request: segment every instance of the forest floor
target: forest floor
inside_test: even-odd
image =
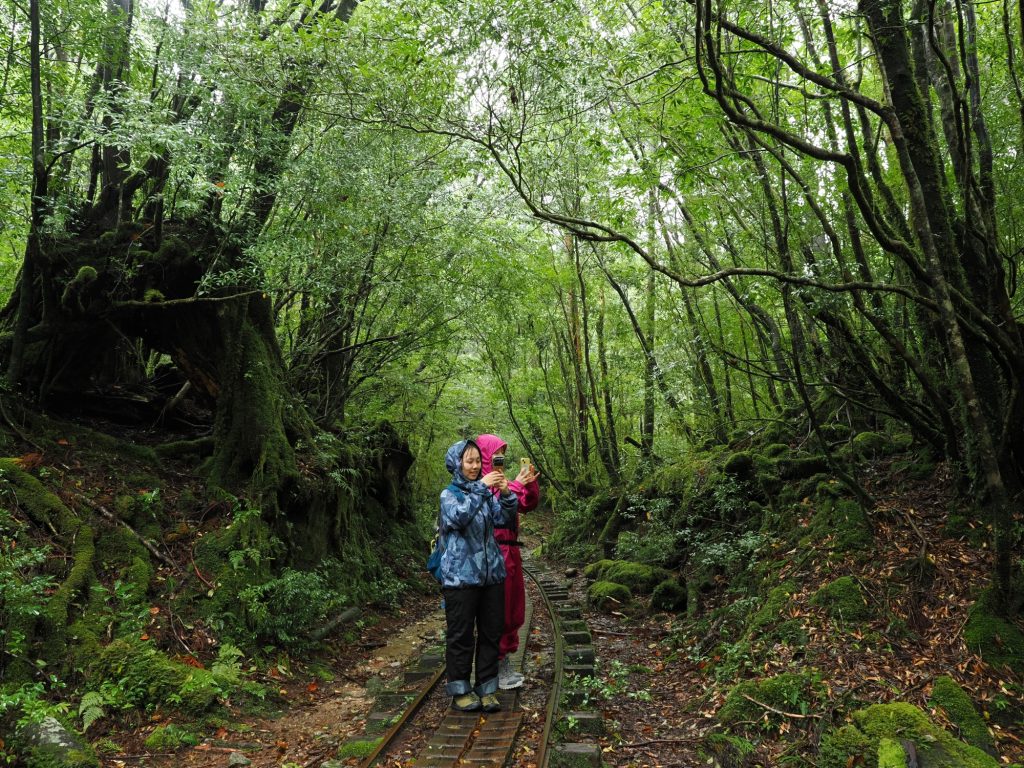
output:
[[[785,562],[780,577],[800,585],[787,608],[788,618],[798,620],[810,639],[800,648],[780,644],[754,650],[757,667],[742,664],[725,674],[722,662],[733,640],[714,627],[697,637],[694,622],[671,614],[650,614],[639,605],[608,613],[584,610],[595,639],[599,668],[592,701],[603,714],[607,730],[601,741],[606,765],[668,768],[709,764],[707,736],[724,731],[715,714],[736,681],[802,669],[816,669],[829,695],[822,701],[793,703],[787,711],[765,706],[763,717],[733,725],[729,733],[743,736],[753,747],[743,766],[812,765],[821,733],[846,721],[850,712],[871,703],[899,700],[917,704],[956,733],[941,711],[929,706],[930,684],[939,675],[953,676],[983,710],[1002,762],[1024,762],[1024,723],[1000,721],[1000,711],[1023,704],[1021,682],[993,669],[967,650],[961,634],[974,595],[988,572],[988,548],[941,535],[951,496],[948,477],[941,467],[926,481],[893,483],[885,465],[864,483],[878,501],[874,519],[877,547],[868,559],[815,558],[798,551],[778,551],[773,556]],[[103,760],[111,768],[211,768],[228,765],[229,752],[242,749],[254,767],[315,768],[331,757],[338,742],[361,732],[371,708],[375,685],[399,674],[406,661],[443,637],[443,617],[435,602],[413,595],[395,612],[377,617],[360,630],[357,642],[332,644],[330,654],[309,665],[296,659],[274,679],[284,705],[279,716],[254,718],[228,708],[227,722],[198,745],[175,754],[146,754],[140,743],[157,722],[108,735],[126,750]],[[809,600],[819,587],[841,575],[853,575],[869,595],[875,618],[855,625],[837,624]],[[905,575],[909,561],[923,554],[935,567],[926,587],[906,588],[920,582]],[[549,522],[534,516],[530,537],[542,541]],[[573,595],[585,604],[586,578],[570,578]],[[529,750],[514,765],[530,767]],[[557,574],[568,566],[554,562]]]
[[[940,464],[931,476],[916,480],[902,476],[887,459],[862,468],[859,480],[874,498],[875,548],[866,556],[779,548],[760,556],[777,564],[778,579],[797,585],[781,618],[799,623],[808,640],[800,645],[740,637],[734,624],[701,620],[726,602],[758,598],[734,593],[723,583],[706,595],[697,618],[648,611],[642,600],[612,612],[583,611],[594,638],[599,665],[590,703],[604,715],[606,731],[601,740],[606,765],[669,768],[709,764],[708,737],[722,733],[743,738],[753,751],[734,764],[747,766],[814,765],[818,742],[825,730],[845,723],[853,711],[869,704],[898,700],[916,704],[956,734],[942,710],[930,706],[931,684],[940,675],[952,676],[977,704],[988,724],[1001,762],[1024,763],[1024,721],[1007,713],[1024,711],[1024,681],[991,667],[967,649],[962,633],[970,608],[992,569],[985,535],[949,538],[946,527],[955,496],[948,469]],[[201,725],[164,713],[103,720],[90,731],[106,768],[223,768],[236,752],[257,768],[316,768],[334,756],[338,743],[363,732],[376,693],[401,674],[406,663],[443,638],[443,617],[428,587],[410,591],[393,611],[366,611],[315,655],[284,657],[252,674],[272,692],[268,712],[256,716],[231,701]],[[725,729],[716,716],[730,689],[739,681],[802,670],[815,670],[826,695],[784,708],[763,707],[763,713]],[[66,446],[66,455],[26,456],[26,464],[47,469],[47,483],[71,504],[82,487],[98,488],[98,504],[144,470],[120,459],[103,468],[76,457],[73,443]],[[853,576],[868,597],[871,618],[858,622],[837,622],[811,600],[820,587],[840,576]],[[195,732],[201,743],[163,754],[147,751],[143,743],[154,728],[171,723]],[[163,503],[173,509],[196,478],[173,472],[160,478]],[[203,644],[200,636],[177,638],[172,625],[159,631],[159,610],[149,632],[165,648],[184,638],[194,650]],[[533,542],[544,542],[552,522],[535,513],[525,524]],[[570,577],[571,594],[585,606],[586,578]],[[548,562],[556,575],[578,564]],[[517,758],[516,768],[530,767],[529,752]],[[199,523],[216,511],[193,509]],[[814,512],[809,503],[803,526]]]

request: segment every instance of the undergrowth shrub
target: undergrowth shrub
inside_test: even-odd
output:
[[[25,525],[14,518],[8,510],[0,507],[0,680],[14,681],[26,679],[33,667],[28,661],[31,628],[47,604],[47,592],[54,583],[54,578],[41,572],[41,567],[45,564],[48,548],[29,544]]]
[[[242,589],[239,596],[249,628],[258,641],[270,641],[290,649],[301,649],[311,644],[308,634],[349,601],[347,597],[339,592],[329,575],[329,571],[340,567],[340,563],[329,563],[314,571],[299,571],[286,568],[279,577]]]

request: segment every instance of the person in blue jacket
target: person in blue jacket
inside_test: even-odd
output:
[[[505,524],[514,517],[518,502],[502,472],[492,471],[481,477],[482,459],[479,447],[470,439],[453,444],[446,453],[445,466],[452,474],[452,483],[440,493],[439,534],[444,545],[441,560],[441,581],[447,623],[446,658],[448,682],[445,690],[453,697],[452,708],[463,711],[498,711],[500,707],[496,694],[498,688],[499,644],[504,624],[504,581],[506,573],[503,557],[494,536],[495,525]],[[476,686],[469,685],[475,656]],[[492,492],[492,487],[500,490],[497,497]]]

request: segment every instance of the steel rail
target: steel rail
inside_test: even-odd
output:
[[[442,663],[432,676],[406,708],[398,720],[381,738],[376,748],[359,764],[359,768],[371,768],[380,756],[395,740],[399,732],[409,719],[417,712],[436,685],[447,668]]]
[[[529,574],[538,588],[552,621],[554,653],[554,669],[551,686],[548,696],[545,721],[545,725],[537,755],[537,762],[538,768],[548,768],[548,746],[554,722],[554,714],[560,701],[563,672],[563,640],[560,628],[560,619],[554,607],[538,577],[530,566],[524,563],[523,568],[525,572]]]

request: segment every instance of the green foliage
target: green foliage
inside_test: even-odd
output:
[[[52,673],[44,679],[28,683],[5,683],[0,689],[0,723],[9,723],[13,721],[19,728],[29,724],[39,724],[49,717],[59,718],[67,714],[70,708],[67,702],[61,699],[60,694],[66,685]]]
[[[106,713],[104,708],[106,701],[101,693],[94,691],[89,691],[84,694],[79,705],[78,714],[82,721],[82,728],[83,732],[88,731],[92,724],[98,720],[104,717]]]
[[[238,594],[248,626],[259,641],[270,641],[285,648],[300,649],[310,646],[308,634],[348,602],[347,596],[338,591],[336,583],[329,577],[332,567],[329,563],[314,571],[297,571],[286,567],[279,576],[261,584],[245,587]]]
[[[824,607],[832,618],[842,622],[854,622],[863,621],[870,618],[872,614],[859,583],[850,576],[843,576],[821,587],[814,595],[811,600],[813,604]]]
[[[219,651],[217,662],[208,670],[178,663],[167,658],[150,644],[134,639],[114,640],[105,648],[92,671],[98,681],[96,688],[108,708],[121,710],[136,709],[148,711],[158,706],[169,706],[193,714],[199,714],[210,708],[218,698],[225,698],[241,687],[240,651],[227,643]],[[260,694],[256,687],[246,686],[246,692]]]
[[[49,548],[33,545],[25,525],[0,506],[0,673],[5,680],[16,680],[28,671],[29,633],[36,620],[45,610],[47,602],[46,594],[55,581],[52,576],[42,570]]]
[[[609,665],[598,659],[593,676],[582,676],[570,675],[565,684],[563,693],[571,693],[575,703],[570,706],[585,710],[594,708],[602,702],[618,698],[624,698],[635,701],[651,701],[650,692],[642,686],[633,684],[638,676],[648,674],[648,670],[628,667],[615,659]]]

